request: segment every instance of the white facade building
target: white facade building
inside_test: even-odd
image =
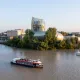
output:
[[[16,30],[11,30],[7,31],[7,35],[10,39],[11,38],[18,36],[23,36],[25,34],[23,29],[14,29]]]
[[[57,40],[58,40],[62,41],[64,38],[64,37],[61,33],[57,32],[56,34]]]
[[[78,41],[80,42],[80,37],[78,37]]]

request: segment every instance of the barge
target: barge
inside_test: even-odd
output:
[[[41,59],[35,60],[23,58],[14,58],[11,62],[11,64],[19,65],[28,67],[39,68],[43,68],[43,65],[41,61],[39,60]]]

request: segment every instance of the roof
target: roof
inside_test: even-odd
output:
[[[39,32],[34,32],[34,36],[37,36],[35,37],[40,36],[45,36],[45,32],[43,31],[37,31]]]
[[[45,36],[46,31],[45,33],[45,31],[36,31],[38,32],[34,32],[34,36],[38,37],[41,36],[39,37],[44,36]],[[63,36],[61,33],[57,32],[56,35],[57,36]]]

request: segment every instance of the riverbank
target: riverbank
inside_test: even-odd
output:
[[[49,50],[64,49],[79,49],[80,47],[80,43],[77,38],[78,37],[72,38],[70,38],[61,40],[57,40],[56,33],[57,32],[55,28],[49,28],[46,32],[44,37],[40,39],[41,38],[35,37],[34,38],[34,34],[33,31],[29,30],[26,30],[26,33],[23,39],[21,39],[18,37],[14,37],[14,38],[7,41],[6,44],[7,45],[12,47],[23,48],[35,50]]]
[[[14,39],[13,41],[11,40],[6,43],[4,44],[11,47],[12,47],[24,49],[35,50],[52,50],[65,49],[63,50],[68,49],[79,49],[80,48],[80,44],[78,42],[76,46],[76,44],[68,43],[68,45],[65,41],[55,42],[55,45],[54,43],[50,44],[43,42],[30,43],[26,43],[26,45],[22,42],[20,45],[19,42],[14,43]]]
[[[46,50],[38,50],[34,49],[22,48],[15,47],[9,46],[5,44],[3,44],[1,45],[7,46],[14,49],[25,50],[31,51],[29,50],[34,51],[55,51],[53,52],[58,51],[66,51],[64,52],[69,51],[76,51],[80,50],[80,49],[58,49]]]

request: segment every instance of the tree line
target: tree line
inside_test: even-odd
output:
[[[19,48],[33,49],[38,50],[47,50],[62,49],[76,49],[80,48],[80,42],[78,42],[78,38],[77,37],[63,40],[61,41],[57,40],[56,33],[57,32],[56,28],[48,28],[48,29],[45,34],[44,38],[40,39],[38,37],[34,37],[34,32],[29,29],[27,29],[25,33],[26,33],[23,39],[21,39],[18,37],[14,37],[13,39],[9,39],[6,43],[6,45]],[[62,33],[65,34],[66,36],[66,33]]]

